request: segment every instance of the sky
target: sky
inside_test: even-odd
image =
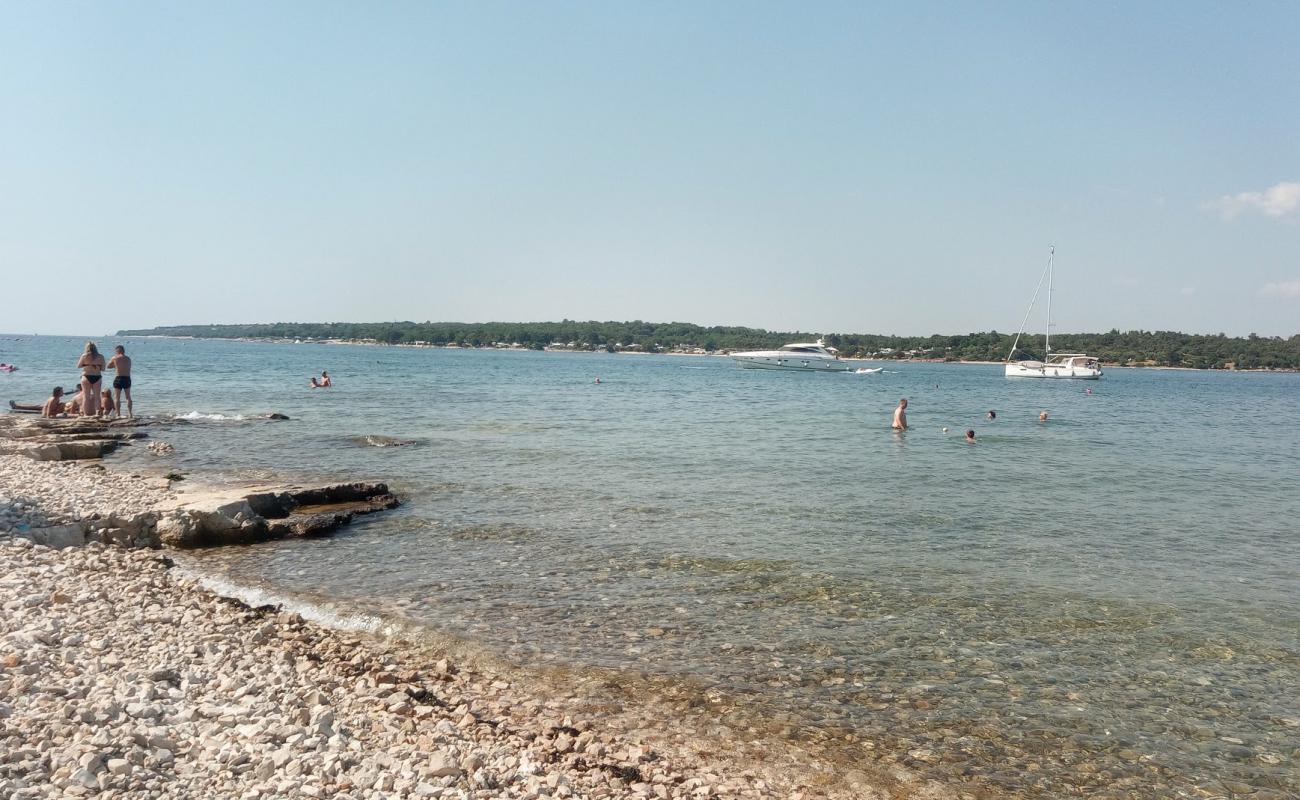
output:
[[[1300,4],[1291,2],[817,3],[717,2],[43,3],[0,1],[0,332],[95,334],[160,325],[289,321],[532,321],[570,319],[676,321],[810,331],[915,335],[1017,329],[1052,246],[1056,247],[1053,331],[1153,330],[1291,336],[1300,329]],[[1028,329],[1043,330],[1040,304]]]

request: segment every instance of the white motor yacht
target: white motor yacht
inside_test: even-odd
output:
[[[836,349],[825,345],[822,339],[814,343],[790,343],[777,350],[751,351],[732,353],[731,357],[743,368],[775,369],[810,371],[833,371],[842,372],[851,369],[840,360]]]
[[[1004,368],[1006,377],[1085,379],[1095,380],[1101,377],[1102,372],[1098,358],[1075,353],[1053,355],[1050,348],[1051,307],[1054,255],[1054,246],[1049,250],[1049,263],[1036,289],[1028,310],[1009,353]],[[1011,360],[1018,348],[1018,344],[1045,278],[1048,285],[1047,312],[1047,328],[1045,336],[1045,350],[1047,357],[1043,360]]]

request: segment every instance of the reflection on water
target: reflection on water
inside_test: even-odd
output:
[[[1077,385],[1006,381],[997,367],[903,364],[880,376],[810,375],[737,370],[723,360],[151,341],[132,345],[142,376],[137,404],[244,420],[193,418],[160,434],[176,445],[176,467],[195,472],[386,480],[408,500],[398,511],[368,518],[332,539],[196,553],[201,568],[313,600],[426,625],[528,666],[560,666],[578,676],[614,670],[680,705],[768,735],[809,741],[846,763],[895,762],[996,793],[1031,797],[1290,796],[1299,791],[1300,557],[1299,377],[1112,370],[1087,396]],[[195,363],[230,365],[218,396],[186,372]],[[890,411],[906,395],[913,429],[898,437],[888,430]],[[325,368],[337,378],[331,392],[304,391],[298,378]],[[153,463],[141,447],[121,456],[128,465]],[[270,411],[287,413],[287,423],[250,419]],[[967,427],[977,430],[977,446],[961,441]],[[391,402],[418,390],[420,403]]]

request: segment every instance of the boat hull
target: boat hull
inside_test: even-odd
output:
[[[732,356],[733,360],[737,362],[741,368],[798,371],[821,372],[844,372],[851,369],[842,362],[831,359],[804,358],[781,356]]]
[[[1028,363],[1010,363],[1005,365],[1005,377],[1089,380],[1096,380],[1100,378],[1102,373],[1101,369],[1069,365],[1044,364],[1037,362]]]

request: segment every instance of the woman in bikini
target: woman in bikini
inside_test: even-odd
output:
[[[82,370],[82,377],[81,381],[83,402],[81,410],[81,416],[94,416],[99,412],[100,385],[102,374],[105,367],[105,359],[98,351],[94,342],[88,341],[84,352],[76,366]]]

